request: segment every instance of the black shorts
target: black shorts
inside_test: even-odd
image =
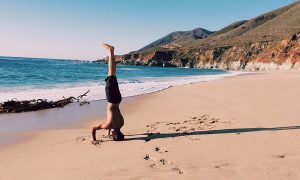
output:
[[[118,104],[121,102],[122,98],[119,88],[117,79],[115,75],[109,75],[105,80],[106,84],[105,89],[106,94],[106,98],[109,103]]]

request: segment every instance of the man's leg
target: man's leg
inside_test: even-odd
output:
[[[106,44],[103,44],[104,48],[106,48],[108,51],[108,57],[109,55],[108,62],[108,76],[112,75],[116,75],[116,64],[114,54],[114,47],[110,45]]]

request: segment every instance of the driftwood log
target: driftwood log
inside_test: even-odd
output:
[[[87,95],[90,91],[89,89],[88,91],[81,95],[76,98],[74,97],[63,98],[63,99],[56,101],[49,101],[45,99],[39,99],[19,101],[12,100],[1,103],[0,104],[0,113],[15,113],[32,111],[36,111],[45,109],[56,108],[61,108],[68,104],[75,102],[80,102],[80,105],[82,105],[90,102],[85,101],[81,101],[84,96],[88,96]]]

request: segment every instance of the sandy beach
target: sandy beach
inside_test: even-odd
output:
[[[103,137],[108,131],[101,131],[97,134],[98,138],[104,140],[98,145],[91,145],[91,126],[100,122],[104,122],[104,118],[90,120],[90,118],[73,128],[40,130],[17,134],[18,138],[29,137],[16,143],[5,145],[0,148],[0,179],[10,180],[21,179],[25,180],[30,179],[128,179],[300,179],[300,96],[300,71],[285,71],[263,72],[206,82],[174,87],[155,93],[132,97],[121,105],[125,120],[123,131],[126,136],[126,141],[115,142]]]

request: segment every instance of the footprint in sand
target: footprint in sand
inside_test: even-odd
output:
[[[96,141],[92,141],[90,142],[92,146],[93,145],[97,147],[99,147],[103,141],[104,140],[98,140]]]
[[[169,169],[171,171],[175,172],[179,174],[184,174],[184,171],[181,169],[176,165],[170,161],[163,157],[157,158],[153,157],[155,158],[150,157],[149,153],[148,155],[147,153],[144,158],[144,160],[150,163],[149,167],[157,169]],[[156,152],[163,153],[168,151],[160,149],[159,147],[155,147],[154,150]]]
[[[163,132],[163,134],[172,134],[170,133],[183,134],[181,135],[188,134],[194,132],[206,130],[210,130],[214,129],[219,125],[222,123],[231,123],[229,122],[223,121],[219,118],[210,117],[209,115],[205,114],[204,115],[196,116],[186,116],[184,117],[186,118],[181,121],[173,122],[156,122],[152,124],[146,126],[147,130],[148,133],[157,134],[160,132]],[[147,138],[144,140],[147,142],[151,140],[151,134],[149,134]],[[185,137],[192,140],[196,140],[197,139],[193,138]],[[211,132],[207,132],[208,135]]]
[[[150,167],[152,168],[156,168],[157,165],[155,164],[151,164]]]
[[[162,153],[167,153],[168,151],[164,149],[159,147],[155,147],[154,150],[159,153],[164,154]]]
[[[168,161],[164,159],[160,159],[160,163],[163,165],[169,164],[168,163]]]
[[[157,129],[157,127],[156,127],[158,123],[151,125],[146,125],[147,129],[148,128],[147,132],[155,132]]]
[[[282,159],[286,158],[287,154],[281,154],[283,155],[278,155],[277,157]]]
[[[158,147],[153,148],[155,149],[155,151],[159,152],[160,150],[160,148]]]
[[[184,174],[184,171],[177,167],[173,167],[175,168],[172,168],[172,170],[180,174]]]
[[[181,126],[178,126],[176,125],[181,123],[179,122],[171,124],[169,124],[174,126],[170,127],[169,126],[169,130],[175,130],[175,132],[187,133],[191,132],[195,132],[196,130],[200,130],[211,129],[215,128],[219,122],[219,119],[217,118],[211,118],[211,117],[207,115],[204,115],[200,116],[186,117],[189,119],[183,121]]]
[[[188,139],[192,141],[197,141],[201,140],[201,138],[197,138],[189,137]]]
[[[150,158],[149,154],[146,154],[144,158],[145,160],[149,160]]]
[[[81,137],[77,137],[76,140],[77,141],[82,142],[92,139],[88,136],[79,136]]]
[[[79,136],[81,137],[77,137],[75,140],[80,143],[88,143],[90,145],[97,146],[95,147],[100,147],[101,145],[104,141],[100,139],[101,140],[93,141],[91,136]]]
[[[224,167],[229,166],[229,163],[224,163],[222,164],[216,165],[215,168],[220,169]]]

